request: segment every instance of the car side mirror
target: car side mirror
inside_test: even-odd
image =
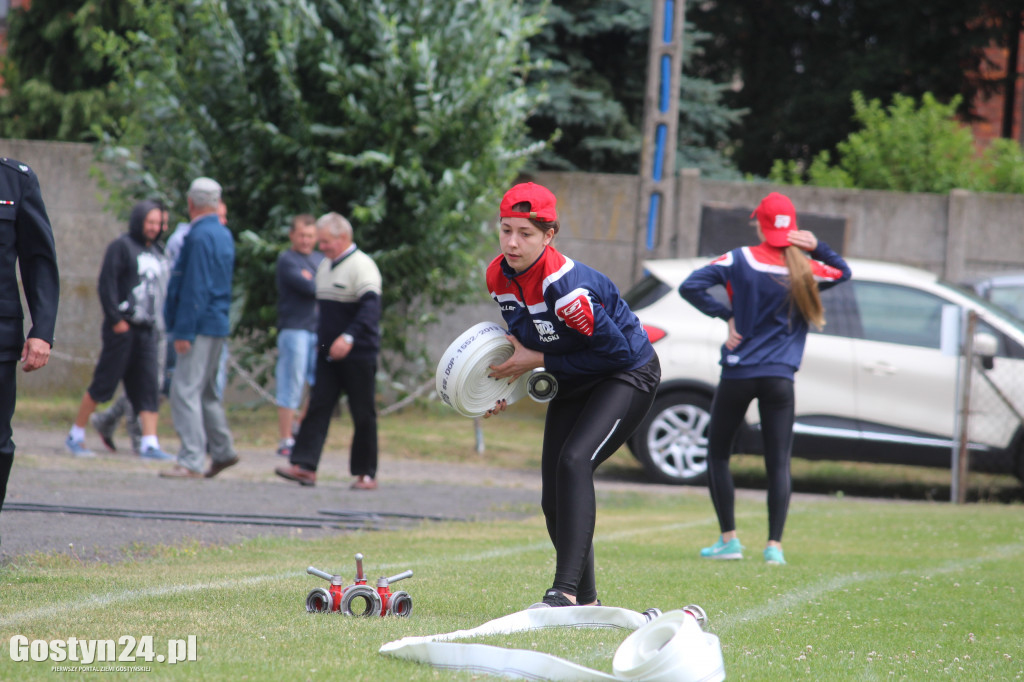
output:
[[[974,354],[980,358],[983,368],[987,370],[993,369],[996,355],[998,351],[998,341],[994,335],[986,332],[980,332],[975,334],[973,341],[974,350]]]

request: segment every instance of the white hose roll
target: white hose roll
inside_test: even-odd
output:
[[[442,401],[466,417],[479,417],[494,407],[496,402],[503,399],[510,405],[526,395],[529,373],[525,374],[512,384],[505,379],[489,378],[490,366],[501,364],[513,354],[514,347],[507,337],[505,328],[494,322],[482,322],[472,327],[453,341],[442,355],[436,370],[436,390]]]
[[[632,633],[617,650],[613,659],[613,672],[618,679],[660,681],[681,680],[708,681],[724,679],[724,665],[717,636],[702,631],[697,621],[692,615],[680,610],[673,610],[666,613]]]
[[[703,632],[692,615],[680,610],[670,611],[649,622],[643,614],[619,608],[590,606],[525,610],[491,621],[472,629],[430,636],[407,637],[382,645],[380,653],[414,661],[423,662],[448,670],[463,670],[514,679],[583,681],[644,680],[650,682],[718,682],[726,678],[720,643],[715,635]],[[547,654],[533,651],[508,649],[487,645],[457,643],[449,640],[545,629],[553,627],[591,627],[635,630],[620,646],[614,657],[612,675]]]

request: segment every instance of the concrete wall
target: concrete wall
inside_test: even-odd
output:
[[[72,143],[0,140],[0,157],[14,158],[30,166],[39,178],[42,194],[53,229],[61,278],[61,294],[53,353],[48,368],[29,374],[19,374],[19,389],[45,388],[81,394],[87,386],[99,351],[102,314],[96,291],[97,278],[107,244],[127,228],[127,224],[104,209],[105,201],[92,174],[94,156],[91,145]]]
[[[764,183],[740,183],[703,180],[698,171],[686,170],[676,180],[675,212],[650,250],[635,229],[640,177],[631,175],[567,173],[537,173],[535,180],[550,187],[558,196],[562,229],[555,243],[561,251],[604,272],[624,290],[635,281],[645,259],[697,255],[702,210],[706,207],[752,210],[766,193],[778,189],[791,197],[800,211],[841,218],[846,224],[845,256],[898,262],[921,267],[954,280],[1024,267],[1024,196],[972,193],[958,190],[946,195],[781,186]],[[100,310],[95,290],[96,279],[106,245],[126,228],[126,223],[104,209],[104,201],[92,174],[93,156],[91,146],[81,144],[0,140],[0,154],[28,163],[38,174],[54,229],[62,280],[62,296],[52,368],[24,376],[19,385],[28,390],[65,390],[78,395],[86,388],[99,347]],[[419,335],[436,358],[453,338],[474,323],[501,317],[482,291],[479,303],[442,316],[442,324]]]
[[[644,236],[633,233],[640,180],[633,176],[565,173],[540,173],[535,179],[551,188],[559,198],[560,216],[570,241],[559,235],[562,250],[606,272],[621,287],[630,284],[639,270],[633,266],[645,259],[695,256],[698,251],[702,209],[707,207],[753,209],[764,195],[775,190],[789,195],[799,211],[840,218],[846,222],[846,243],[842,245],[846,256],[897,262],[926,269],[953,280],[1024,268],[1024,196],[954,190],[949,195],[786,186],[752,182],[727,182],[703,180],[695,169],[682,172],[677,179],[676,211],[657,238],[654,249],[646,249]],[[757,239],[751,229],[751,243]]]

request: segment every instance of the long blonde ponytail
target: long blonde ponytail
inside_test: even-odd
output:
[[[784,248],[784,255],[789,274],[789,292],[791,304],[795,306],[811,326],[820,331],[826,324],[824,307],[821,301],[818,286],[807,258],[804,251],[797,246],[791,245]]]

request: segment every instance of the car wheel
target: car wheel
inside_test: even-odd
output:
[[[706,482],[707,457],[707,430],[710,419],[710,397],[694,391],[675,391],[657,396],[650,411],[631,440],[631,449],[634,455],[644,467],[649,476],[658,482],[673,484],[702,484]]]

